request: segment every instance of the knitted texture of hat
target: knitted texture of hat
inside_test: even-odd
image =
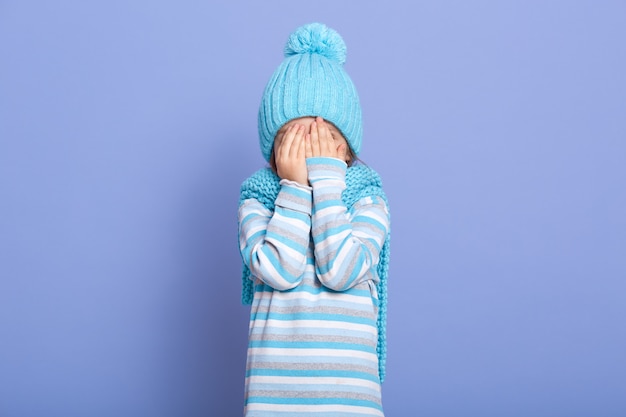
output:
[[[346,46],[340,35],[335,31],[320,23],[312,23],[299,28],[290,35],[284,50],[285,59],[272,75],[265,89],[260,105],[258,117],[258,126],[261,150],[266,161],[270,160],[274,139],[279,129],[290,120],[302,117],[319,116],[333,123],[342,133],[354,153],[358,155],[360,151],[362,138],[362,120],[361,109],[357,92],[353,82],[343,68],[346,57]]]
[[[348,167],[346,175],[346,188],[342,194],[342,200],[350,213],[355,203],[363,198],[377,196],[383,199],[388,206],[387,200],[382,188],[382,181],[379,175],[372,169],[364,165]],[[379,373],[380,381],[384,382],[386,361],[386,327],[387,305],[387,283],[390,249],[390,234],[388,233],[380,253],[377,268],[379,279],[377,286],[379,302],[379,308],[377,321],[378,333],[377,351],[379,363]],[[258,200],[270,211],[274,212],[274,203],[280,189],[280,178],[269,168],[265,168],[258,171],[243,182],[240,192],[239,206],[247,199],[253,198]],[[242,283],[242,304],[251,304],[254,296],[254,287],[249,268],[243,262]]]

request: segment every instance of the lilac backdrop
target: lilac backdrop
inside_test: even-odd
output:
[[[626,76],[626,4],[622,1],[415,1],[219,2],[120,0],[101,2],[0,1],[0,417],[241,416],[248,308],[240,304],[240,267],[236,236],[236,214],[239,183],[263,163],[257,146],[256,111],[265,82],[282,58],[281,50],[289,33],[301,24],[319,20],[340,31],[348,45],[348,69],[361,95],[365,127],[362,159],[382,173],[391,204],[393,228],[388,335],[389,360],[383,398],[387,416],[626,416]]]

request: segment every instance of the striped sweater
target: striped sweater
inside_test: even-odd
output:
[[[242,257],[254,283],[254,294],[251,309],[245,391],[245,417],[291,416],[331,416],[335,417],[382,416],[378,355],[376,350],[378,339],[378,295],[376,289],[379,278],[376,269],[381,251],[389,230],[389,216],[385,200],[379,196],[363,196],[348,209],[341,198],[346,186],[346,164],[334,158],[308,158],[307,163],[311,188],[282,180],[272,211],[256,198],[244,199],[239,210],[239,240]]]

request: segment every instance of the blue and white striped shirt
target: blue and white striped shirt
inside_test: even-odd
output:
[[[322,416],[345,417],[383,416],[376,349],[378,304],[376,290],[378,257],[389,229],[389,213],[384,199],[375,196],[362,198],[348,210],[340,197],[345,186],[346,164],[339,159],[320,157],[307,159],[310,188],[283,180],[272,212],[256,199],[245,200],[239,208],[239,239],[242,256],[256,284],[251,311],[245,393],[245,413],[246,417],[293,416]]]

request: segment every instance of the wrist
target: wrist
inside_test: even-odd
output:
[[[311,184],[320,180],[328,179],[345,181],[347,166],[346,162],[340,159],[332,157],[326,157],[320,156],[318,157],[311,157],[306,159],[306,163],[308,172],[308,179]]]
[[[309,184],[308,185],[308,180],[302,181],[298,181],[287,179],[281,179],[280,181],[280,185],[291,186],[307,190],[311,190],[311,188]]]
[[[276,206],[292,210],[311,215],[312,209],[312,191],[311,187],[306,186],[284,179],[279,182],[281,186],[275,204]]]

